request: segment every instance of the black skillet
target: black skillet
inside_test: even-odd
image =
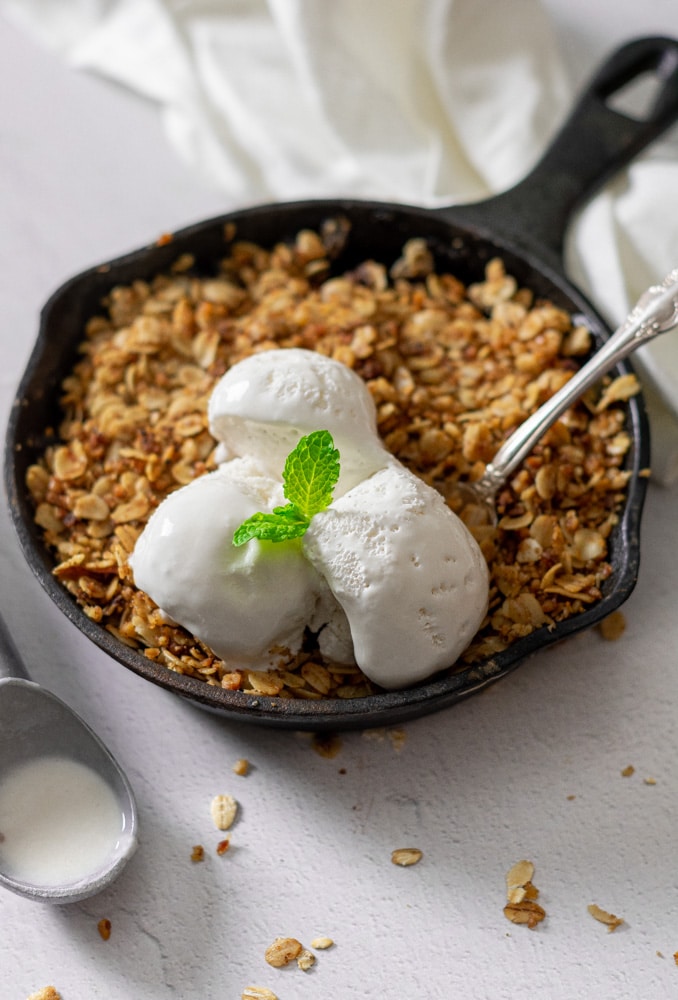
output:
[[[11,512],[27,561],[54,602],[97,645],[134,672],[204,707],[231,718],[285,728],[323,731],[395,724],[446,707],[502,677],[533,652],[596,623],[625,601],[636,583],[639,560],[639,530],[646,480],[637,474],[649,464],[649,438],[642,397],[636,397],[628,405],[628,429],[633,439],[627,466],[633,472],[623,513],[611,541],[612,573],[601,601],[581,614],[557,625],[552,631],[540,629],[488,661],[457,672],[450,671],[410,689],[351,700],[292,701],[223,690],[171,672],[121,643],[103,628],[91,621],[51,574],[53,562],[34,523],[32,505],[24,484],[26,469],[42,451],[46,442],[45,429],[58,426],[59,385],[73,364],[87,318],[100,311],[100,301],[112,287],[164,272],[182,252],[195,255],[197,271],[210,274],[226,252],[224,223],[235,223],[238,237],[267,246],[293,238],[301,228],[318,229],[326,218],[345,216],[351,224],[349,240],[334,264],[338,273],[369,257],[390,265],[408,238],[426,237],[439,269],[451,271],[466,282],[481,280],[486,261],[499,254],[520,283],[568,310],[591,329],[598,347],[610,332],[589,302],[564,274],[562,254],[565,228],[575,208],[678,118],[678,40],[646,37],[626,44],[604,63],[542,159],[526,179],[506,193],[480,203],[433,210],[391,204],[343,199],[264,205],[196,224],[175,234],[171,242],[148,247],[80,274],[57,290],[43,308],[38,340],[14,402],[7,435],[5,477]],[[653,73],[658,90],[652,109],[640,121],[611,109],[610,101],[623,87]],[[615,373],[630,370],[624,363]]]

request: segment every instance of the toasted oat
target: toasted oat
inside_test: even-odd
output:
[[[598,921],[606,925],[609,932],[614,932],[620,925],[624,923],[623,919],[618,917],[613,914],[602,909],[596,904],[590,904],[587,908],[591,916]]]
[[[334,941],[330,938],[325,936],[321,936],[314,938],[311,942],[311,947],[317,950],[325,950],[330,948],[334,945]]]
[[[214,797],[212,800],[210,809],[213,822],[217,829],[224,831],[230,829],[236,817],[238,808],[237,802],[232,796],[225,794],[221,794]]]
[[[241,995],[241,1000],[278,1000],[278,996],[271,990],[265,987],[257,986],[247,986],[243,991]]]
[[[631,765],[627,765],[621,772],[621,776],[628,777],[632,776],[635,772],[635,768]]]
[[[643,779],[645,784],[648,785],[653,786],[657,784],[657,782],[655,778],[651,777],[646,777]]]
[[[109,940],[111,933],[111,922],[108,918],[103,918],[98,921],[97,928],[101,938],[105,941]]]
[[[218,842],[216,847],[216,851],[217,855],[221,856],[228,852],[230,845],[230,839],[226,838]]]
[[[236,774],[240,776],[246,776],[248,773],[250,768],[250,764],[248,760],[244,758],[239,758],[235,763],[232,770]]]
[[[526,924],[529,929],[533,929],[541,922],[545,919],[546,914],[544,909],[537,903],[531,900],[524,900],[519,902],[507,903],[503,911],[505,916],[514,924]]]
[[[61,995],[53,986],[49,985],[33,993],[27,997],[27,1000],[62,1000]]]
[[[196,863],[204,861],[204,847],[201,845],[194,845],[192,849],[191,857],[191,861]]]
[[[507,903],[503,911],[505,916],[512,922],[518,924],[527,924],[529,929],[533,929],[545,918],[546,914],[543,908],[535,902],[540,892],[532,882],[535,869],[534,864],[526,860],[521,860],[512,866],[506,875]]]
[[[507,899],[509,903],[520,903],[527,897],[527,886],[531,885],[531,881],[534,874],[534,863],[525,860],[515,863],[506,875]]]
[[[404,867],[411,866],[418,863],[423,858],[423,852],[415,848],[405,848],[394,850],[391,855],[391,860],[393,864]]]
[[[624,614],[620,611],[614,611],[598,624],[598,629],[602,637],[609,641],[617,641],[623,634],[626,627],[626,620]]]
[[[264,956],[267,963],[274,967],[283,967],[287,965],[301,954],[302,950],[302,944],[297,939],[289,937],[277,937],[271,945],[267,948]]]
[[[365,697],[376,690],[358,669],[327,662],[313,645],[295,656],[281,649],[276,669],[245,670],[222,660],[178,625],[158,619],[153,601],[135,588],[128,558],[149,516],[170,492],[215,468],[215,442],[207,429],[206,410],[212,388],[227,369],[255,351],[303,346],[344,361],[364,380],[376,403],[381,439],[400,461],[442,492],[479,541],[491,573],[490,609],[486,620],[459,665],[484,661],[531,632],[576,616],[599,599],[611,570],[606,549],[631,475],[623,466],[632,440],[625,428],[625,402],[639,387],[631,375],[609,380],[597,400],[593,391],[552,427],[498,496],[499,531],[479,523],[471,507],[461,510],[453,488],[458,480],[476,480],[508,434],[563,384],[590,348],[591,334],[560,309],[520,288],[499,259],[488,262],[484,277],[466,288],[453,274],[438,272],[425,239],[409,239],[390,271],[381,262],[365,261],[348,274],[329,276],[330,262],[347,236],[347,220],[333,219],[317,233],[301,231],[292,242],[264,249],[225,233],[224,259],[213,276],[194,275],[189,257],[179,254],[169,273],[114,288],[84,331],[77,363],[62,384],[63,418],[53,443],[28,470],[25,482],[35,504],[35,518],[55,559],[57,578],[94,621],[159,665],[213,685],[258,696],[308,699]]]
[[[303,971],[307,971],[315,964],[316,960],[315,956],[307,949],[302,949],[296,960],[298,967]]]

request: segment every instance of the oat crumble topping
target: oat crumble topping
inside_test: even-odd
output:
[[[591,335],[564,311],[520,288],[499,259],[488,262],[484,281],[465,286],[450,273],[436,273],[425,240],[409,240],[392,269],[370,260],[340,277],[328,276],[339,222],[319,232],[301,231],[294,242],[268,250],[241,240],[230,245],[216,277],[193,276],[193,261],[184,254],[170,273],[112,289],[101,313],[88,321],[76,366],[63,383],[63,419],[54,442],[26,474],[37,521],[56,560],[55,575],[94,621],[157,664],[223,688],[283,698],[357,698],[376,690],[358,669],[323,661],[313,644],[296,656],[279,649],[276,670],[251,670],[218,659],[202,642],[164,619],[148,596],[136,589],[127,560],[150,514],[168,494],[215,467],[215,443],[207,428],[206,405],[215,382],[231,366],[254,352],[295,347],[315,350],[344,362],[364,379],[376,404],[380,436],[401,462],[444,493],[478,539],[491,571],[490,612],[459,666],[484,661],[535,629],[576,615],[601,598],[601,586],[611,573],[606,547],[631,473],[622,468],[630,443],[623,403],[639,389],[633,375],[606,380],[598,396],[592,390],[554,425],[498,495],[499,529],[479,523],[472,509],[458,510],[454,482],[477,479],[506,436],[567,380],[591,347]]]

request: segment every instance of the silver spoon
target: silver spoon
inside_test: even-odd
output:
[[[137,809],[129,782],[112,755],[85,722],[59,698],[30,680],[5,623],[0,615],[0,811],[0,855],[0,885],[27,898],[54,903],[71,903],[90,896],[107,887],[121,872],[137,845]],[[42,791],[42,799],[31,800],[31,786],[37,790],[36,775],[54,774],[55,766],[70,778],[70,783]],[[85,854],[78,849],[78,836],[59,844],[57,840],[68,836],[68,829],[82,820],[81,829],[87,830]],[[44,835],[46,830],[55,840],[48,851],[31,852],[31,837]],[[44,877],[45,864],[54,865],[53,877]],[[89,855],[90,842],[99,846],[99,854]],[[19,831],[17,816],[30,817]],[[67,798],[77,788],[80,802]],[[49,816],[52,805],[59,815]],[[17,868],[17,855],[22,859]]]
[[[678,267],[669,273],[661,284],[652,286],[642,295],[627,318],[603,345],[571,379],[512,433],[499,449],[479,480],[472,483],[459,482],[445,486],[444,491],[450,500],[456,496],[463,504],[477,508],[474,512],[476,522],[496,524],[495,498],[498,491],[552,425],[587,389],[625,357],[658,335],[678,327]]]

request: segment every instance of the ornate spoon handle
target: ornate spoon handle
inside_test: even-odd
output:
[[[678,267],[668,274],[661,284],[652,286],[642,295],[628,317],[584,366],[557,392],[534,413],[522,423],[500,448],[480,479],[472,485],[474,492],[488,501],[493,500],[496,492],[558,418],[599,378],[642,344],[678,326]]]

